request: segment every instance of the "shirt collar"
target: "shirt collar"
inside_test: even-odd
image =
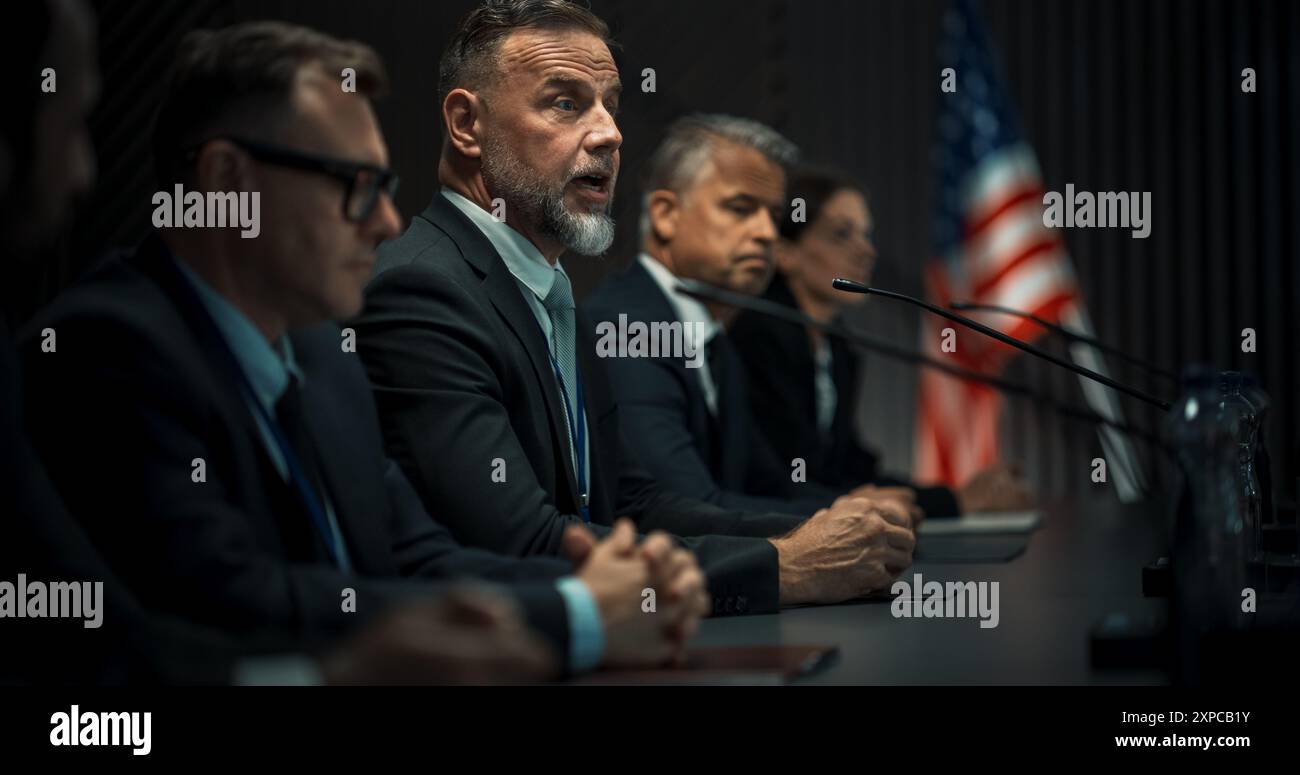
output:
[[[638,255],[638,260],[667,297],[679,320],[684,323],[701,324],[704,335],[703,341],[706,345],[721,329],[702,302],[677,290],[677,278],[669,269],[656,259],[643,252]]]
[[[174,259],[182,274],[190,281],[206,311],[210,315],[263,406],[271,412],[289,385],[290,375],[302,383],[303,375],[295,361],[292,346],[288,336],[281,336],[274,347],[247,317],[182,261]]]
[[[536,246],[520,233],[502,221],[498,221],[495,217],[464,196],[444,186],[440,192],[480,229],[500,255],[510,272],[540,300],[544,300],[549,294],[557,273],[567,274],[558,260],[553,268]]]

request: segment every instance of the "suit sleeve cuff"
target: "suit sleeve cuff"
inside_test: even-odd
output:
[[[567,576],[556,581],[556,587],[564,601],[570,627],[569,667],[571,672],[578,673],[592,670],[601,662],[605,648],[603,626],[600,613],[594,597],[585,583],[574,576]]]
[[[939,486],[935,487],[921,487],[916,489],[917,495],[917,504],[925,514],[927,518],[937,518],[961,516],[961,509],[955,493],[946,487]]]
[[[238,661],[233,669],[232,684],[239,686],[324,686],[324,676],[316,660],[305,655],[284,655],[282,656],[254,657]]]

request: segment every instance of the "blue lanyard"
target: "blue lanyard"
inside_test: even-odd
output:
[[[282,455],[289,472],[290,478],[336,566],[346,572],[350,570],[335,541],[335,537],[326,517],[320,497],[316,494],[307,477],[296,454],[286,439],[277,419],[271,414],[257,397],[246,375],[236,361],[235,365],[241,378],[244,389],[269,429],[274,440]]]
[[[576,409],[570,407],[567,389],[558,363],[548,347],[548,353],[557,379],[559,383],[571,440],[576,456],[576,472],[579,488],[579,509],[584,522],[590,523],[589,504],[589,497],[585,467],[585,449],[586,433],[584,403],[581,376],[576,374]]]
[[[250,381],[227,342],[200,299],[197,291],[174,263],[175,257],[169,257],[168,266],[180,280],[180,286],[191,296],[190,301],[198,316],[208,330],[208,335],[218,343],[227,366],[238,378],[248,402],[252,403],[268,427],[290,474],[290,478],[336,566],[345,571],[350,571],[349,564],[339,551],[319,497],[313,490],[296,455],[284,435],[277,420],[260,401]]]

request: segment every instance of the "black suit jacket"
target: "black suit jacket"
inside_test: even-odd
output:
[[[795,483],[789,458],[783,464],[764,439],[752,416],[743,364],[726,341],[710,354],[710,370],[717,374],[717,416],[708,410],[700,374],[704,367],[688,368],[683,357],[617,357],[603,359],[619,405],[623,432],[629,438],[637,439],[640,459],[651,474],[668,490],[729,508],[753,511],[776,511],[805,517],[831,504],[836,494],[812,480]],[[668,297],[641,263],[634,259],[627,269],[612,276],[584,302],[585,313],[596,325],[609,324],[617,331],[622,314],[628,323],[674,322],[678,317]]]
[[[780,457],[803,457],[807,463],[809,478],[832,488],[850,488],[864,483],[913,486],[910,482],[880,472],[877,456],[859,443],[854,428],[854,413],[859,392],[859,359],[850,346],[839,337],[830,337],[832,377],[838,397],[835,415],[828,433],[822,434],[816,422],[815,367],[813,348],[804,327],[786,321],[745,311],[737,318],[732,329],[732,340],[749,376],[749,391],[757,424]],[[928,516],[954,516],[960,511],[952,491],[942,487],[918,487],[917,503]],[[796,303],[785,281],[779,275],[774,278],[765,296],[770,300],[793,307]]]
[[[114,574],[57,493],[26,434],[18,359],[7,330],[0,322],[0,536],[0,581],[15,583],[20,573],[30,582],[101,582],[100,626],[86,629],[82,618],[6,618],[0,621],[0,640],[4,642],[5,658],[0,666],[0,684],[226,683],[236,659],[277,651],[310,649],[319,645],[288,639],[234,639],[169,618],[146,612]]]
[[[547,343],[516,281],[484,233],[440,193],[400,237],[381,246],[375,276],[367,289],[365,311],[355,323],[359,349],[374,389],[389,454],[401,465],[423,498],[463,542],[512,554],[557,553],[565,526],[582,522],[559,389],[549,359]],[[776,551],[764,538],[790,530],[799,521],[778,514],[759,519],[669,494],[641,469],[620,435],[618,409],[601,364],[593,356],[592,325],[579,314],[577,324],[579,369],[588,421],[591,459],[590,516],[594,531],[602,535],[618,516],[630,516],[641,530],[662,529],[686,537],[707,575],[716,613],[775,610],[780,600]]]
[[[326,323],[290,335],[303,379],[302,410],[319,453],[321,475],[351,557],[353,573],[340,572],[327,560],[300,500],[276,470],[230,369],[225,366],[212,324],[161,242],[152,237],[130,262],[110,262],[85,283],[69,290],[36,320],[24,345],[32,436],[69,505],[118,573],[146,606],[234,632],[265,630],[329,638],[352,630],[390,604],[436,591],[428,580],[472,577],[505,583],[523,603],[528,620],[566,654],[568,626],[563,601],[551,581],[569,570],[568,564],[548,557],[525,561],[459,546],[427,513],[399,469],[385,457],[370,388],[356,354],[343,352],[339,327]],[[39,331],[47,327],[56,330],[57,352],[41,353]],[[206,482],[192,481],[194,459],[206,463]],[[355,613],[342,610],[344,589],[355,591]]]

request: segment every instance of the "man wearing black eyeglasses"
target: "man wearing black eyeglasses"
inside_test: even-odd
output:
[[[381,194],[386,194],[389,202],[394,201],[400,180],[394,172],[382,166],[298,151],[250,139],[233,136],[219,136],[212,139],[229,143],[243,151],[255,160],[292,169],[321,173],[334,178],[343,184],[343,202],[341,210],[344,220],[356,223],[366,223],[381,200]],[[191,149],[186,155],[186,163],[195,163],[207,142]]]
[[[259,192],[260,234],[243,240],[237,228],[179,227],[162,230],[127,261],[110,263],[81,286],[70,290],[36,320],[25,345],[32,431],[56,481],[100,548],[145,605],[226,631],[285,630],[326,638],[349,632],[397,602],[431,595],[434,581],[467,577],[497,582],[575,672],[604,664],[658,664],[677,654],[707,605],[695,560],[660,534],[637,544],[630,524],[598,544],[575,530],[570,562],[553,558],[520,559],[462,548],[429,516],[399,469],[385,456],[372,396],[349,333],[331,322],[358,313],[376,246],[402,228],[392,197],[396,183],[369,99],[384,87],[383,67],[371,49],[287,24],[264,22],[187,35],[158,118],[153,142],[161,184],[201,192]],[[657,616],[641,613],[642,589],[660,589]],[[41,331],[57,331],[57,351],[42,351]],[[339,75],[352,68],[357,92],[343,90]],[[517,629],[500,622],[507,638]]]
[[[314,677],[333,683],[526,681],[547,677],[554,669],[549,652],[515,630],[513,614],[475,589],[455,589],[433,600],[405,605],[345,643],[321,642],[285,628],[274,628],[263,637],[233,636],[145,609],[94,545],[52,485],[26,431],[16,350],[0,315],[0,579],[11,586],[19,575],[45,590],[67,585],[103,587],[94,605],[96,626],[87,628],[81,618],[12,617],[31,601],[11,594],[0,617],[0,636],[6,658],[0,666],[0,684],[167,683],[227,683],[235,680],[280,683]],[[81,0],[40,0],[24,7],[0,37],[0,67],[22,84],[0,123],[0,265],[9,271],[38,264],[45,248],[69,227],[75,203],[95,182],[95,157],[86,120],[100,90],[94,59],[93,15]],[[40,89],[40,70],[48,66],[58,71],[60,89],[48,93]],[[16,295],[30,289],[17,282]],[[319,660],[308,655],[323,648]]]

